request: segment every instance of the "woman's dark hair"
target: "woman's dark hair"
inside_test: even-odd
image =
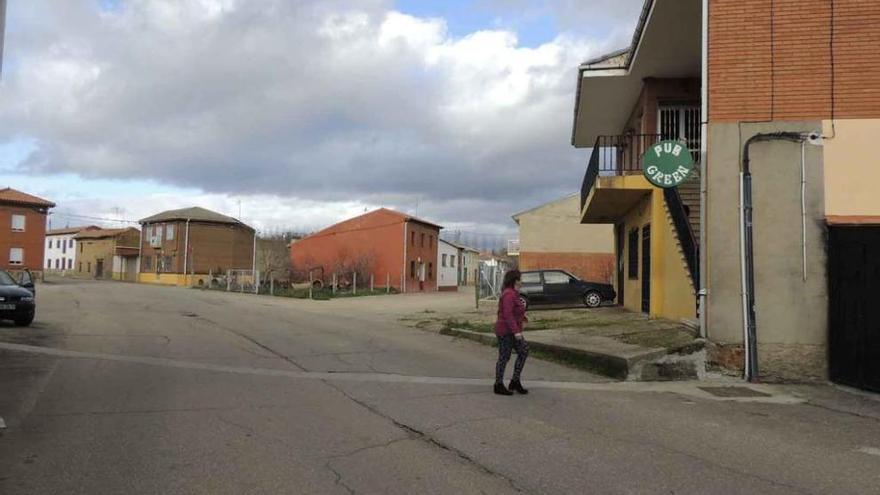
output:
[[[516,282],[517,281],[521,280],[521,272],[515,269],[509,271],[505,273],[503,284],[503,289],[509,288],[513,288]]]

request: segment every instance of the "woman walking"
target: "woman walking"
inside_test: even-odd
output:
[[[521,285],[521,274],[519,270],[511,270],[505,274],[502,294],[499,300],[497,319],[495,327],[499,353],[496,369],[494,392],[500,395],[513,395],[514,391],[524,394],[529,392],[521,385],[520,376],[529,351],[529,347],[523,336],[523,324],[528,321],[525,312],[526,308],[519,295],[519,289]],[[512,379],[508,388],[504,386],[503,381],[505,369],[514,349],[517,353]]]

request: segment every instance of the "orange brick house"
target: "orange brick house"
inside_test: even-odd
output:
[[[11,270],[27,268],[31,270],[41,270],[43,265],[46,229],[46,218],[49,209],[56,205],[47,200],[8,188],[0,189],[0,269]]]
[[[330,282],[332,273],[347,277],[349,272],[357,271],[360,278],[358,286],[366,287],[369,283],[369,277],[373,275],[375,287],[383,287],[387,285],[401,292],[437,291],[437,266],[439,233],[442,227],[427,221],[385,208],[381,208],[323,229],[291,244],[290,250],[293,269],[301,279],[307,276],[309,270],[323,268],[325,283]]]

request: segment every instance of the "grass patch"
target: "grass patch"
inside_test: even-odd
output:
[[[338,291],[334,294],[331,293],[331,297],[336,298],[342,298],[357,297],[370,296],[389,295],[396,294],[399,292],[392,288],[389,292],[384,289],[372,289],[374,290],[365,289],[363,290],[359,289],[356,294],[349,291],[344,292],[342,291]]]
[[[494,333],[494,324],[483,322],[473,322],[466,320],[461,320],[454,318],[446,319],[445,326],[448,328],[455,328],[479,332],[482,333]]]

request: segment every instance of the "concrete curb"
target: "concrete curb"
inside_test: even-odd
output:
[[[645,381],[691,380],[701,376],[705,370],[703,347],[704,343],[700,341],[679,348],[667,349],[648,349],[644,352],[627,356],[623,356],[575,348],[557,344],[529,340],[529,346],[533,353],[540,357],[544,357],[595,373],[621,380]],[[496,335],[457,328],[444,328],[439,333],[462,338],[493,346],[497,346]],[[669,366],[670,356],[687,355],[696,355],[696,360],[674,359],[675,366]],[[701,361],[703,369],[700,371]]]

